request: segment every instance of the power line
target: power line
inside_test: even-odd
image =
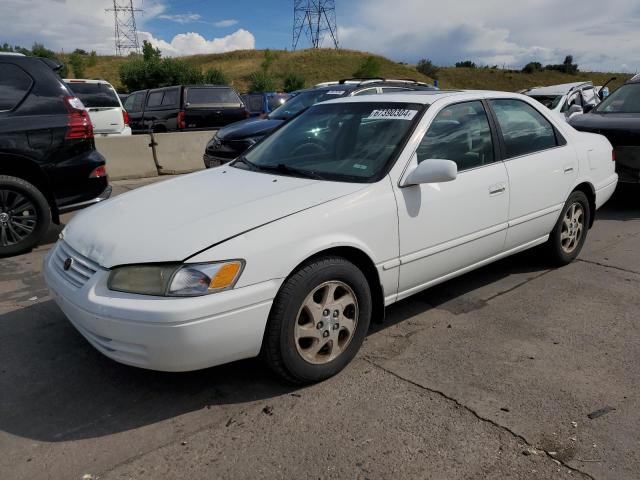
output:
[[[335,5],[335,0],[294,0],[294,18],[292,36],[292,47],[294,51],[298,46],[303,32],[313,48],[322,48],[325,37],[330,37],[332,45],[337,49],[339,45],[337,27]]]
[[[140,46],[138,38],[135,16],[136,11],[142,13],[142,8],[134,8],[133,0],[113,0],[113,8],[107,9],[106,12],[113,12],[114,16],[114,34],[116,55],[123,56],[133,53],[140,53]]]

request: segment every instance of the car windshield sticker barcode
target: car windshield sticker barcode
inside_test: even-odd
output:
[[[329,91],[325,94],[330,95],[341,95],[345,92],[341,91]]]
[[[412,120],[417,112],[416,110],[400,109],[384,109],[382,110],[373,110],[368,118],[398,119],[403,120]]]

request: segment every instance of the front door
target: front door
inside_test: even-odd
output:
[[[412,161],[414,165],[430,159],[446,159],[455,161],[458,167],[458,176],[454,181],[397,188],[396,196],[398,200],[400,239],[400,260],[399,299],[445,279],[502,252],[506,235],[509,200],[507,171],[495,148],[495,132],[491,129],[488,117],[482,102],[478,100],[445,106],[437,114],[418,147]]]

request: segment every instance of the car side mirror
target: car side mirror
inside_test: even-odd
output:
[[[429,159],[421,162],[406,175],[401,183],[401,187],[423,184],[446,182],[456,180],[458,171],[455,161],[439,159]]]
[[[580,113],[580,114],[585,112],[582,106],[573,104],[569,108],[567,114],[569,116]]]

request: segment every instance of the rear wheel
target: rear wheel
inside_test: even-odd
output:
[[[590,223],[591,213],[588,199],[584,193],[580,191],[574,191],[569,197],[563,208],[562,212],[551,234],[547,245],[549,254],[551,259],[555,264],[560,266],[565,265],[573,261],[579,254],[585,242]]]
[[[313,383],[329,378],[343,369],[355,356],[363,342],[369,327],[372,309],[372,300],[369,285],[363,273],[354,265],[342,257],[323,257],[308,263],[286,280],[274,302],[265,334],[262,354],[268,364],[278,375],[293,383]]]
[[[47,232],[51,222],[51,215],[49,206],[43,194],[32,184],[20,178],[0,175],[0,256],[15,255],[29,250],[35,246]]]

